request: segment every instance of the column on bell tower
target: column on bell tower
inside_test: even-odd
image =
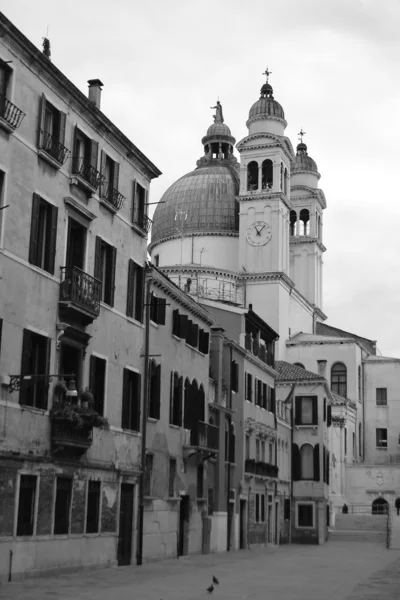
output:
[[[291,175],[291,200],[292,208],[289,216],[290,238],[290,276],[297,288],[307,299],[310,303],[315,305],[322,310],[323,299],[322,295],[323,263],[323,254],[326,249],[323,244],[322,233],[322,227],[323,211],[326,207],[326,201],[323,191],[318,188],[318,182],[320,178],[316,163],[308,154],[307,147],[303,140],[304,133],[301,129],[299,136],[300,142],[297,147],[295,159],[292,164]]]

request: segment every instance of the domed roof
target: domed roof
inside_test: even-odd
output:
[[[293,174],[297,171],[304,171],[304,170],[313,172],[319,175],[317,165],[315,161],[310,157],[309,158],[307,150],[307,146],[303,141],[297,145],[297,150],[295,158],[291,168],[291,173]]]
[[[154,213],[151,241],[151,247],[155,243],[172,236],[175,237],[181,234],[182,227],[184,233],[204,233],[237,232],[239,228],[239,204],[235,197],[239,192],[239,175],[234,165],[224,164],[216,164],[211,163],[202,165],[193,171],[185,175],[173,184],[164,194]],[[188,216],[177,217],[180,211]]]
[[[232,135],[230,129],[225,123],[221,122],[215,122],[208,128],[207,132],[207,136],[220,136],[218,135],[231,136]]]
[[[285,119],[284,111],[281,105],[274,99],[273,94],[273,89],[271,85],[267,82],[262,87],[260,91],[260,99],[253,104],[249,112],[249,119],[256,117],[263,117],[267,118],[271,116],[280,118],[281,119]]]

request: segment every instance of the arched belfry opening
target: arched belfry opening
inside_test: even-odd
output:
[[[263,161],[262,166],[262,189],[268,190],[272,189],[273,185],[273,164],[272,160],[268,159],[267,159]]]
[[[247,169],[247,189],[250,191],[254,191],[258,190],[258,179],[259,173],[258,164],[256,161],[252,161],[248,164]]]
[[[291,210],[290,213],[290,235],[293,236],[297,235],[297,212],[293,210]]]
[[[300,212],[300,230],[299,234],[305,236],[310,234],[310,217],[309,210],[307,209],[302,209]]]

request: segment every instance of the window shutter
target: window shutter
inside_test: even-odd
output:
[[[38,230],[39,228],[39,220],[40,196],[36,194],[33,194],[32,208],[31,223],[30,242],[29,253],[29,262],[32,264],[36,264],[37,260]]]
[[[110,288],[110,306],[113,307],[114,305],[115,288],[115,284],[116,262],[117,250],[114,246],[111,249],[111,267]]]
[[[173,309],[172,328],[172,334],[176,336],[178,336],[179,332],[179,311],[180,310],[176,309],[174,311]]]
[[[187,319],[186,334],[186,342],[190,344],[191,340],[192,330],[192,321],[189,319]]]
[[[235,363],[235,382],[234,380],[235,386],[235,391],[238,392],[239,390],[239,364],[237,363]]]
[[[318,397],[316,396],[315,395],[312,399],[312,415],[313,425],[318,425]]]
[[[156,368],[156,401],[155,414],[155,418],[160,419],[160,415],[161,393],[161,364],[158,364]]]
[[[327,411],[327,402],[326,398],[324,398],[323,407],[323,421],[326,421]]]
[[[161,325],[165,325],[166,317],[166,300],[167,299],[159,297],[161,298],[158,298],[157,317],[157,323]]]
[[[297,425],[301,425],[302,423],[302,396],[301,398],[300,396],[295,398],[295,424]]]
[[[173,425],[174,405],[174,373],[175,372],[171,371],[170,378],[170,404],[169,419],[169,423]]]
[[[252,379],[253,379],[251,374],[248,375],[249,379],[248,381],[249,389],[249,398],[248,398],[251,403],[252,401],[252,393],[253,383]]]
[[[139,432],[141,429],[140,423],[141,413],[141,374],[137,374],[136,376],[136,380],[137,384],[135,392],[136,393],[135,400],[135,408],[134,406],[136,421],[136,426],[135,430]]]
[[[202,353],[208,355],[209,353],[209,332],[203,331],[203,348]]]
[[[100,237],[96,236],[95,245],[95,251],[94,272],[94,277],[102,281],[102,264],[101,254],[102,244],[102,240]]]
[[[114,162],[113,181],[112,183],[113,189],[118,191],[119,181],[119,167],[120,167],[119,163],[115,162]]]
[[[271,395],[271,411],[274,415],[276,412],[276,404],[275,389],[273,388],[272,387],[270,391]]]
[[[231,390],[234,391],[236,390],[235,386],[236,378],[236,364],[234,360],[232,360],[231,363]]]
[[[97,170],[99,144],[95,140],[91,140],[91,150],[90,163],[93,168]]]
[[[323,457],[322,461],[323,469],[323,482],[326,483],[326,452],[325,445],[323,445]]]
[[[127,296],[126,315],[133,318],[133,306],[134,300],[133,296],[134,288],[135,264],[133,260],[129,258],[128,265],[128,269],[127,292]]]
[[[25,328],[23,331],[22,349],[21,364],[21,375],[28,374],[30,370],[31,348],[31,332]],[[23,389],[20,389],[19,400],[19,404],[27,404],[26,398],[27,392],[27,388]]]
[[[90,357],[90,362],[89,383],[89,388],[93,395],[94,395],[95,391],[96,377],[96,357],[92,355]],[[94,398],[95,403],[96,402],[96,398]]]
[[[293,442],[292,447],[292,477],[293,481],[299,481],[301,478],[301,470],[300,453],[299,446]]]
[[[135,203],[136,199],[136,180],[137,179],[133,180],[132,193],[132,202],[131,215],[131,219],[132,223],[136,221],[136,207]]]
[[[187,315],[184,315],[180,314],[179,317],[179,336],[181,339],[185,339],[187,334],[188,324],[188,319]]]
[[[122,404],[121,427],[125,429],[130,429],[130,397],[129,390],[130,392],[129,379],[130,374],[129,370],[124,368],[123,371],[123,383]]]
[[[326,460],[327,464],[326,467],[326,482],[329,486],[330,482],[330,452],[331,451],[327,450],[326,455]]]
[[[38,147],[41,148],[43,147],[44,137],[45,111],[46,109],[46,99],[45,94],[42,94],[40,102],[39,114],[38,141]]]
[[[327,407],[327,426],[330,427],[332,423],[332,407],[333,406],[329,405]]]
[[[59,142],[63,145],[65,145],[65,141],[66,121],[66,115],[65,113],[60,111],[59,116]]]
[[[199,347],[198,346],[198,335],[199,327],[198,325],[193,323],[192,326],[192,338],[191,345],[195,348]]]
[[[106,154],[102,149],[101,153],[100,166],[100,173],[101,175],[105,176],[106,164]],[[111,182],[105,181],[105,179],[103,179],[100,188],[100,196],[104,198],[105,196],[106,198],[107,190],[107,184],[111,185],[113,183]]]
[[[58,208],[54,206],[51,206],[51,225],[49,245],[48,268],[48,272],[54,275],[55,265],[56,246],[57,238],[57,228]]]
[[[178,399],[179,403],[178,408],[178,420],[179,426],[182,426],[183,406],[183,378],[182,375],[179,379],[179,390]]]
[[[144,288],[145,290],[144,281],[144,268],[136,266],[136,286],[135,309],[135,317],[139,322],[143,321],[144,297]]]
[[[248,400],[248,374],[246,371],[244,375],[245,381],[245,400]]]
[[[313,453],[314,473],[314,481],[320,481],[320,463],[319,448],[319,444],[314,445]]]
[[[43,395],[39,399],[38,404],[38,408],[48,409],[48,405],[49,381],[47,381],[47,385],[45,381],[42,390]],[[51,338],[46,338],[45,343],[46,347],[45,348],[46,355],[45,364],[45,374],[50,374],[51,348]]]

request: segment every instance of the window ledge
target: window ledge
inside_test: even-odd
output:
[[[96,193],[97,189],[97,188],[93,186],[82,177],[77,174],[75,174],[70,176],[70,185],[74,185],[78,187],[82,188],[91,196],[92,196]]]
[[[149,502],[157,499],[157,497],[156,496],[146,495],[145,494],[144,499],[145,501],[149,501]]]
[[[2,128],[9,133],[13,133],[15,130],[6,120],[1,117],[0,118],[0,127]]]
[[[181,342],[183,338],[181,338],[172,333],[172,338],[174,338],[176,340],[180,342],[180,340]]]
[[[169,427],[172,429],[180,430],[181,429],[181,425],[177,425],[175,424],[169,423]]]
[[[376,404],[376,407],[379,408],[388,408],[388,405],[386,404]]]
[[[160,419],[159,419],[152,417],[148,416],[147,419],[148,421],[153,423],[157,423]]]
[[[141,237],[146,238],[148,237],[148,234],[142,229],[137,225],[133,223],[131,223],[131,226],[132,230],[139,234]]]
[[[35,407],[28,405],[22,404],[20,406],[22,411],[23,410],[27,410],[31,412],[46,416],[50,415],[49,414],[49,410],[47,409],[43,409]]]
[[[47,162],[52,166],[57,169],[61,169],[62,164],[60,163],[50,155],[44,150],[42,149],[38,149],[38,156]]]
[[[181,499],[180,495],[179,497],[171,496],[172,497],[167,497],[166,500],[168,502],[179,502]]]
[[[207,501],[207,499],[205,498],[198,498],[195,500],[199,503],[206,503]]]
[[[383,451],[387,451],[388,449],[386,445],[386,447],[378,446],[377,445],[376,450]]]
[[[318,425],[312,424],[298,424],[300,425],[295,425],[295,429],[318,429]]]
[[[160,325],[155,322],[151,320],[150,321],[151,326],[155,327],[157,330],[159,326]]]
[[[203,357],[207,356],[207,355],[202,353],[198,348],[192,346],[186,342],[185,341],[185,346],[190,349],[192,350],[198,354]],[[233,393],[233,390],[232,391]]]
[[[117,214],[118,210],[118,209],[111,204],[107,199],[100,197],[99,200],[99,204],[103,206],[108,210],[114,215]]]
[[[134,437],[141,437],[141,432],[139,431],[123,428],[118,428],[117,432],[118,431],[119,431],[124,434]]]

